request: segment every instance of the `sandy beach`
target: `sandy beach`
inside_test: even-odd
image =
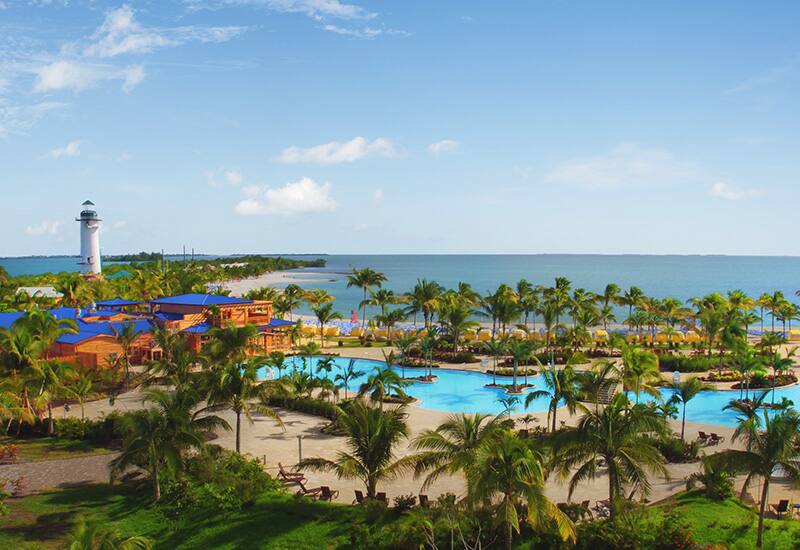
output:
[[[277,271],[268,273],[255,277],[237,280],[226,281],[219,284],[224,288],[231,291],[232,296],[242,296],[252,290],[267,287],[283,288],[290,284],[297,284],[321,282],[330,282],[338,279],[341,275],[336,273],[311,271],[307,270],[302,271],[289,270],[285,271]]]

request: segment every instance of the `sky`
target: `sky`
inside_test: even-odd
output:
[[[79,253],[77,214],[84,199],[93,200],[103,221],[101,244],[104,254],[192,248],[203,253],[594,253],[800,255],[800,232],[796,231],[800,195],[800,2],[723,0],[658,2],[550,0],[515,1],[217,0],[150,1],[0,0],[0,256]]]

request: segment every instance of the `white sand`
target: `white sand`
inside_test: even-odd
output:
[[[265,287],[283,288],[292,283],[297,284],[305,283],[326,282],[337,280],[340,275],[333,273],[306,271],[299,271],[290,270],[286,271],[277,271],[264,274],[257,277],[226,281],[220,285],[231,291],[232,295],[237,296],[241,296],[245,294],[249,291]]]

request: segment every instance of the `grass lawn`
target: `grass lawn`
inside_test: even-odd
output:
[[[107,448],[85,441],[46,437],[20,439],[9,437],[0,437],[0,447],[8,445],[16,445],[18,449],[18,458],[22,461],[30,461],[34,462],[78,457],[99,454],[106,454],[112,451]]]
[[[105,485],[94,485],[67,489],[51,493],[7,501],[12,512],[2,520],[3,527],[0,531],[0,546],[15,549],[63,548],[65,538],[79,515],[98,522],[102,527],[115,527],[125,535],[144,535],[155,541],[158,548],[207,549],[261,548],[276,549],[313,548],[317,550],[349,547],[350,523],[362,517],[359,508],[297,499],[291,495],[271,493],[263,495],[252,507],[241,511],[203,516],[189,513],[181,524],[171,524],[158,509],[149,506],[149,493]]]
[[[698,490],[679,495],[676,499],[676,508],[689,524],[696,540],[703,547],[715,544],[723,544],[732,549],[755,548],[758,517],[751,509],[736,499],[729,499],[723,502],[708,501]],[[764,534],[764,548],[776,550],[791,550],[800,547],[800,521],[788,519],[779,520],[773,519],[765,519]]]

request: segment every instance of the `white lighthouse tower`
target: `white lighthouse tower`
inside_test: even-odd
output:
[[[80,265],[82,274],[87,277],[98,276],[101,274],[101,260],[99,240],[100,220],[94,208],[95,206],[91,201],[87,200],[82,205],[82,209],[79,217],[75,219],[80,223],[81,253]]]

